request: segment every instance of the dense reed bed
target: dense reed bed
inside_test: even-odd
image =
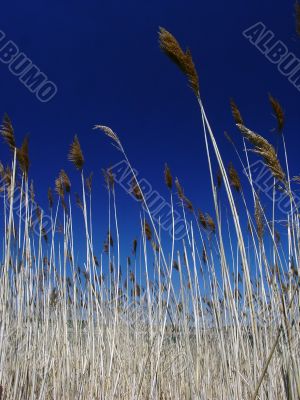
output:
[[[290,178],[284,133],[284,115],[279,103],[270,95],[270,102],[278,121],[278,150],[263,137],[247,128],[235,102],[231,101],[233,117],[240,132],[241,146],[230,140],[241,166],[225,166],[200,96],[198,76],[190,51],[183,51],[173,35],[161,27],[159,34],[160,47],[185,74],[199,105],[214,207],[206,212],[197,209],[186,195],[178,179],[173,177],[170,169],[166,164],[164,176],[172,210],[173,235],[167,235],[151,213],[148,202],[120,139],[110,128],[100,125],[95,126],[95,135],[104,132],[121,152],[131,172],[132,193],[143,206],[140,234],[125,255],[120,252],[118,213],[123,207],[118,203],[115,177],[110,168],[104,171],[109,201],[108,217],[109,225],[102,253],[98,257],[93,238],[92,177],[84,174],[84,158],[78,138],[74,138],[68,157],[81,179],[82,193],[76,196],[76,206],[80,207],[85,228],[81,238],[84,245],[83,262],[79,268],[76,259],[77,251],[74,247],[71,183],[66,171],[61,170],[55,182],[55,189],[48,192],[50,219],[46,220],[44,211],[37,205],[29,171],[28,138],[17,148],[12,122],[4,116],[1,134],[11,153],[11,164],[0,168],[3,205],[1,220],[3,229],[0,280],[0,399],[26,400],[31,399],[179,399],[300,399],[299,340],[299,284],[300,238],[298,205],[291,188],[300,178]],[[266,209],[253,182],[250,160],[253,151],[269,170],[273,184],[273,200]],[[184,217],[186,230],[184,240],[175,240],[175,209]],[[284,224],[278,222],[277,192],[285,193],[288,204]],[[246,170],[247,191],[243,185],[238,172]],[[279,148],[284,154],[284,163],[280,162],[277,155]]]

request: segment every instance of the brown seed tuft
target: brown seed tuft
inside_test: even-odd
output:
[[[149,240],[149,242],[152,238],[152,232],[150,226],[146,220],[144,222],[144,232],[146,236],[147,240]]]
[[[238,127],[243,135],[255,146],[253,151],[262,157],[266,165],[270,170],[275,178],[284,183],[286,183],[286,178],[278,159],[274,148],[266,139],[250,130],[243,125],[237,124]]]
[[[36,215],[39,222],[40,223],[41,223],[42,217],[42,213],[40,208],[37,204],[36,211]]]
[[[107,242],[105,240],[103,247],[103,251],[106,253],[108,253],[109,249],[109,246]]]
[[[137,200],[143,200],[143,196],[139,186],[136,179],[133,177],[131,182],[132,188],[132,192]]]
[[[114,244],[112,236],[110,232],[108,230],[107,237],[107,243],[112,247],[113,247],[113,243]]]
[[[81,199],[78,193],[75,193],[76,203],[79,208],[83,211],[84,207]]]
[[[207,225],[205,216],[199,208],[198,213],[198,215],[199,221],[203,228],[206,229],[207,229]]]
[[[94,255],[93,258],[94,262],[97,267],[99,266],[99,262],[96,255]]]
[[[133,242],[132,249],[132,253],[135,257],[136,254],[137,246],[137,239],[134,239]]]
[[[194,208],[192,202],[185,196],[184,195],[183,200],[184,204],[187,209],[192,212],[194,211]]]
[[[222,185],[223,181],[223,178],[222,173],[220,169],[218,169],[216,179],[217,177],[217,188],[220,189]]]
[[[10,150],[14,151],[16,144],[14,134],[14,130],[10,119],[8,115],[6,113],[3,118],[3,121],[0,132],[6,144],[9,146]]]
[[[178,178],[176,177],[175,181],[175,185],[177,190],[178,196],[181,200],[182,199],[184,198],[184,194],[183,189],[180,184]]]
[[[255,200],[255,213],[254,213],[257,229],[257,234],[260,242],[262,242],[264,233],[264,224],[263,211],[259,200],[258,195],[256,195]]]
[[[177,191],[178,196],[181,201],[182,199],[182,201],[184,205],[189,211],[193,212],[194,210],[192,202],[185,196],[183,189],[179,182],[178,178],[176,176],[175,183],[175,184]]]
[[[41,234],[44,239],[47,244],[48,242],[48,237],[45,227],[42,227],[41,232]]]
[[[284,113],[280,104],[270,93],[269,95],[269,100],[270,102],[276,117],[278,125],[278,129],[277,127],[279,133],[282,133],[284,125],[285,120]]]
[[[165,180],[167,186],[171,191],[173,183],[173,179],[171,173],[171,172],[167,164],[165,164],[165,168],[164,172]]]
[[[276,229],[274,232],[275,239],[275,243],[278,245],[279,244],[281,239],[280,234]]]
[[[158,244],[157,244],[153,239],[151,243],[154,250],[154,251],[159,252],[160,250],[160,248]]]
[[[71,187],[71,183],[69,178],[65,171],[62,169],[59,174],[59,178],[60,178],[64,188],[67,193],[70,193]]]
[[[85,182],[86,186],[87,189],[90,194],[92,190],[92,181],[93,177],[93,173],[92,171],[88,177],[87,177]]]
[[[173,35],[164,28],[160,27],[159,30],[159,41],[160,47],[164,52],[180,69],[186,76],[192,89],[197,97],[199,96],[199,81],[197,72],[189,49],[187,49],[185,53],[181,48],[179,44]]]
[[[207,253],[205,247],[203,247],[202,255],[202,259],[205,264],[207,264]]]
[[[239,194],[241,191],[241,185],[239,176],[237,172],[233,166],[234,165],[230,162],[228,170],[230,183]]]
[[[17,149],[17,154],[16,154],[20,167],[22,171],[25,175],[26,176],[28,175],[29,165],[30,165],[29,156],[29,141],[28,136],[25,136],[25,137],[22,144],[20,148]]]
[[[206,214],[206,222],[207,226],[211,233],[215,233],[216,228],[215,223],[212,217],[207,213]]]
[[[173,268],[178,271],[179,271],[179,266],[177,261],[175,259],[173,262]]]
[[[111,168],[107,168],[102,170],[106,184],[108,190],[113,190],[115,181],[114,178],[114,174],[113,176],[112,170]]]
[[[32,203],[34,203],[35,196],[34,187],[33,180],[31,180],[30,189],[29,188],[30,192],[30,198]]]
[[[135,281],[135,277],[134,272],[130,271],[129,278],[130,281],[134,283]]]
[[[237,124],[241,124],[244,125],[243,119],[239,110],[236,104],[233,99],[230,99],[230,103],[232,114],[234,119]]]
[[[60,174],[57,179],[56,177],[55,184],[55,190],[60,198],[63,199],[64,197],[65,192],[63,183]]]
[[[139,297],[140,297],[141,291],[140,286],[136,283],[134,291],[134,296]]]
[[[77,135],[75,135],[74,139],[71,145],[70,144],[70,148],[68,156],[69,161],[71,161],[74,165],[76,169],[81,170],[82,170],[84,163],[84,159],[79,141]]]
[[[48,201],[50,209],[53,207],[53,197],[52,190],[49,186],[48,191]]]

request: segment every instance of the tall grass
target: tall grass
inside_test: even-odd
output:
[[[55,198],[50,188],[48,193],[50,224],[47,228],[44,212],[36,205],[33,186],[29,184],[28,139],[17,149],[12,122],[5,116],[1,132],[12,154],[11,166],[0,166],[3,204],[2,223],[3,229],[0,291],[0,399],[267,399],[300,399],[299,350],[299,212],[292,192],[284,136],[284,115],[278,102],[271,95],[270,100],[277,119],[285,156],[285,167],[281,165],[274,147],[265,139],[244,126],[242,116],[233,100],[231,104],[233,115],[243,138],[244,153],[232,142],[242,169],[246,168],[249,191],[244,190],[238,171],[232,163],[226,168],[200,96],[198,76],[190,51],[184,52],[172,34],[160,28],[160,44],[165,53],[177,64],[187,77],[200,109],[214,208],[207,213],[196,209],[167,165],[164,172],[166,185],[170,198],[173,233],[170,237],[165,235],[160,223],[155,222],[145,195],[119,138],[110,128],[98,124],[95,128],[107,134],[121,152],[131,171],[133,195],[144,205],[139,238],[134,240],[126,270],[119,270],[127,255],[121,254],[118,218],[118,203],[115,178],[110,169],[104,171],[109,201],[107,235],[101,257],[97,259],[93,236],[92,178],[84,174],[84,159],[78,138],[74,138],[68,157],[78,171],[82,191],[75,200],[81,210],[85,228],[81,238],[85,246],[83,268],[77,265],[77,251],[74,244],[71,184],[66,172],[62,169],[55,183]],[[274,195],[271,203],[272,215],[270,220],[254,186],[249,158],[249,151],[254,151],[266,164],[274,178]],[[284,226],[278,226],[275,190],[284,191],[290,203]],[[175,209],[183,214],[186,228],[185,240],[175,242]],[[286,234],[287,240],[279,240]]]

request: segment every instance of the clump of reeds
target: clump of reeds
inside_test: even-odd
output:
[[[131,173],[131,189],[136,199],[141,200],[142,211],[135,238],[128,246],[128,236],[135,227],[118,224],[116,179],[111,168],[103,170],[109,200],[113,200],[113,212],[99,209],[104,221],[108,213],[108,229],[95,222],[92,203],[92,175],[83,178],[84,157],[77,137],[72,141],[68,158],[81,173],[82,194],[75,194],[75,201],[84,214],[85,230],[79,229],[72,211],[71,184],[67,169],[61,169],[55,181],[55,190],[59,197],[55,210],[52,190],[48,189],[49,216],[42,206],[37,204],[38,191],[29,180],[28,141],[17,147],[11,121],[5,116],[1,132],[13,158],[8,168],[0,163],[1,191],[3,198],[2,227],[2,254],[0,262],[0,400],[55,399],[91,398],[116,399],[183,399],[210,398],[214,399],[299,398],[299,282],[300,236],[298,211],[292,206],[282,226],[276,220],[275,198],[271,203],[272,211],[271,221],[248,174],[251,194],[254,198],[254,212],[249,211],[246,187],[242,189],[238,171],[231,163],[227,170],[200,101],[201,114],[218,162],[217,185],[212,154],[208,150],[208,159],[215,218],[200,209],[197,216],[178,179],[173,179],[170,169],[165,164],[164,177],[172,201],[172,190],[175,185],[180,202],[171,206],[171,220],[183,215],[185,230],[183,240],[176,240],[173,230],[165,231],[160,219],[154,220],[151,209],[117,135],[108,126],[95,126],[112,139],[124,156]],[[245,138],[254,146],[254,152],[261,156],[275,178],[289,185],[273,147],[266,139],[246,128],[236,104],[231,101],[233,116]],[[171,34],[161,28],[160,39],[162,48],[184,72],[198,98],[198,77],[189,52],[184,52]],[[279,133],[284,129],[284,115],[278,101],[269,97],[277,119]],[[236,209],[236,197],[231,195],[232,188],[241,194],[243,208]],[[239,225],[241,220],[249,223],[250,237]],[[227,213],[226,193],[233,214]],[[65,196],[69,199],[70,211],[66,212]],[[269,231],[272,235],[272,245],[267,241]],[[104,247],[99,244],[99,237],[104,237]],[[217,190],[223,184],[225,192]]]

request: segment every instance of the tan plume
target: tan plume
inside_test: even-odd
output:
[[[9,147],[12,151],[13,151],[16,146],[14,131],[11,120],[7,114],[5,114],[3,118],[3,122],[1,127],[1,131],[0,132],[5,142]]]
[[[164,52],[180,69],[187,77],[190,85],[196,96],[199,96],[199,80],[198,76],[192,57],[191,53],[188,48],[184,53],[178,42],[173,35],[164,28],[160,27],[159,30],[159,41],[160,47]]]
[[[262,157],[266,165],[271,171],[274,177],[280,181],[286,183],[286,178],[276,154],[274,147],[264,138],[260,135],[251,131],[243,125],[237,124],[238,127],[243,135],[255,146],[253,151]]]
[[[278,125],[278,132],[281,133],[283,129],[285,120],[284,115],[284,113],[280,104],[270,93],[269,96],[269,100],[270,102],[276,117]]]
[[[243,119],[237,105],[236,105],[235,101],[231,98],[230,100],[230,104],[233,117],[236,123],[244,125]]]
[[[82,170],[84,163],[84,159],[79,141],[77,135],[75,135],[74,139],[71,145],[70,144],[70,148],[68,156],[69,161],[71,161],[78,170]]]
[[[118,145],[120,145],[120,141],[118,137],[111,128],[108,127],[103,125],[96,125],[95,124],[94,129],[98,129],[102,131],[109,137],[115,141]]]

